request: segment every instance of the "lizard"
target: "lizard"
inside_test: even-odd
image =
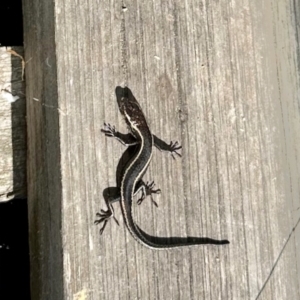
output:
[[[126,87],[125,88],[117,87],[116,90],[117,100],[120,112],[124,118],[129,130],[128,134],[122,134],[116,131],[115,128],[105,123],[105,127],[101,131],[107,136],[114,137],[120,141],[123,145],[137,145],[137,150],[123,169],[120,190],[120,195],[108,203],[108,210],[97,214],[100,219],[95,221],[96,224],[104,222],[103,230],[108,219],[114,218],[114,214],[111,203],[115,201],[120,201],[123,217],[126,225],[131,235],[141,244],[151,249],[165,249],[205,244],[211,244],[220,245],[229,244],[229,240],[218,240],[206,237],[168,238],[171,243],[165,243],[166,238],[153,237],[144,232],[134,221],[132,215],[132,204],[134,195],[144,186],[144,196],[152,193],[152,187],[143,185],[141,180],[148,167],[152,157],[153,151],[153,146],[155,146],[160,150],[170,152],[175,159],[174,154],[181,156],[177,151],[182,148],[177,142],[168,144],[159,142],[161,140],[151,133],[150,129],[140,105],[133,95],[130,89]]]

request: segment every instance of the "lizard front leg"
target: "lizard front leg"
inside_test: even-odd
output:
[[[127,146],[131,146],[135,145],[139,143],[136,139],[131,133],[125,134],[116,131],[115,126],[113,126],[108,123],[104,123],[104,129],[101,129],[101,133],[102,131],[105,135],[106,136],[115,138],[124,145]]]
[[[124,145],[126,146],[130,146],[138,144],[139,142],[131,133],[125,134],[116,131],[115,126],[113,126],[108,123],[104,123],[104,129],[100,129],[105,135],[106,136],[115,138]],[[182,148],[177,141],[173,142],[172,141],[168,144],[159,138],[155,135],[153,135],[154,146],[161,151],[165,151],[171,153],[173,159],[176,159],[175,158],[174,154],[179,155],[177,156],[181,157],[181,154],[177,152]]]

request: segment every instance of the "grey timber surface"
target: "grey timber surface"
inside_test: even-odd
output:
[[[23,66],[22,65],[23,47],[0,47],[0,154],[0,202],[4,202],[16,197],[26,197],[26,121],[25,84],[22,77]]]
[[[299,9],[292,1],[171,1],[52,1],[23,1],[25,42],[27,115],[28,125],[28,185],[32,299],[276,299],[300,299],[300,231],[299,226],[300,208],[300,124],[298,23]],[[105,207],[102,192],[107,186],[115,186],[116,168],[125,148],[115,140],[107,138],[100,132],[104,122],[109,122],[125,133],[126,127],[118,110],[114,88],[127,85],[139,101],[154,133],[166,141],[177,140],[182,144],[182,159],[173,160],[168,154],[154,150],[153,159],[144,180],[154,180],[163,193],[155,198],[159,205],[158,209],[147,200],[140,206],[134,205],[133,213],[136,221],[148,234],[160,236],[202,236],[231,240],[228,246],[202,246],[166,251],[152,251],[137,244],[124,227],[119,206],[115,203],[115,214],[120,223],[119,228],[112,220],[100,238],[99,228],[93,224],[96,212]]]

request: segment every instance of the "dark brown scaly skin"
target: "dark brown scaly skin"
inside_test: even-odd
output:
[[[131,136],[118,133],[108,125],[102,131],[108,136],[114,136],[123,143],[129,145],[128,141],[138,145],[138,149],[123,171],[123,176],[121,181],[120,194],[120,200],[122,212],[126,226],[131,234],[138,242],[147,247],[153,249],[164,249],[204,244],[213,244],[218,245],[229,244],[229,240],[219,240],[203,237],[193,237],[181,238],[177,237],[167,238],[159,238],[150,236],[141,230],[135,223],[132,217],[132,200],[135,193],[137,185],[141,182],[143,176],[152,158],[153,144],[161,150],[163,150],[180,155],[177,151],[180,147],[177,142],[161,147],[157,144],[159,139],[153,135],[150,130],[145,117],[139,104],[132,94],[129,88],[116,87],[116,91],[119,108],[131,132]],[[98,215],[101,219],[95,223],[107,222],[108,218],[113,217],[112,205],[108,205],[108,211]],[[152,186],[149,191],[151,195]],[[106,224],[101,228],[103,230]]]

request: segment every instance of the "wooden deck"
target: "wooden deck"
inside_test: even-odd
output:
[[[28,129],[28,187],[31,260],[32,299],[213,299],[300,299],[300,150],[300,98],[298,24],[299,7],[293,7],[294,1],[232,1],[127,1],[41,1],[23,1],[25,41],[27,117]],[[104,122],[109,122],[125,133],[126,127],[117,106],[114,90],[119,85],[129,87],[141,104],[153,132],[166,141],[177,140],[182,144],[182,159],[173,160],[169,155],[155,150],[151,165],[143,179],[155,181],[163,193],[155,198],[160,207],[153,206],[150,200],[134,208],[134,218],[147,233],[159,236],[203,236],[231,240],[228,246],[203,246],[165,251],[148,250],[134,241],[124,226],[118,203],[114,206],[120,228],[112,220],[101,237],[94,223],[96,212],[105,207],[102,193],[105,188],[116,184],[116,168],[125,148],[116,141],[105,137],[100,131]]]
[[[0,203],[16,198],[26,198],[26,119],[25,82],[22,77],[22,65],[23,47],[0,47],[0,136]]]

